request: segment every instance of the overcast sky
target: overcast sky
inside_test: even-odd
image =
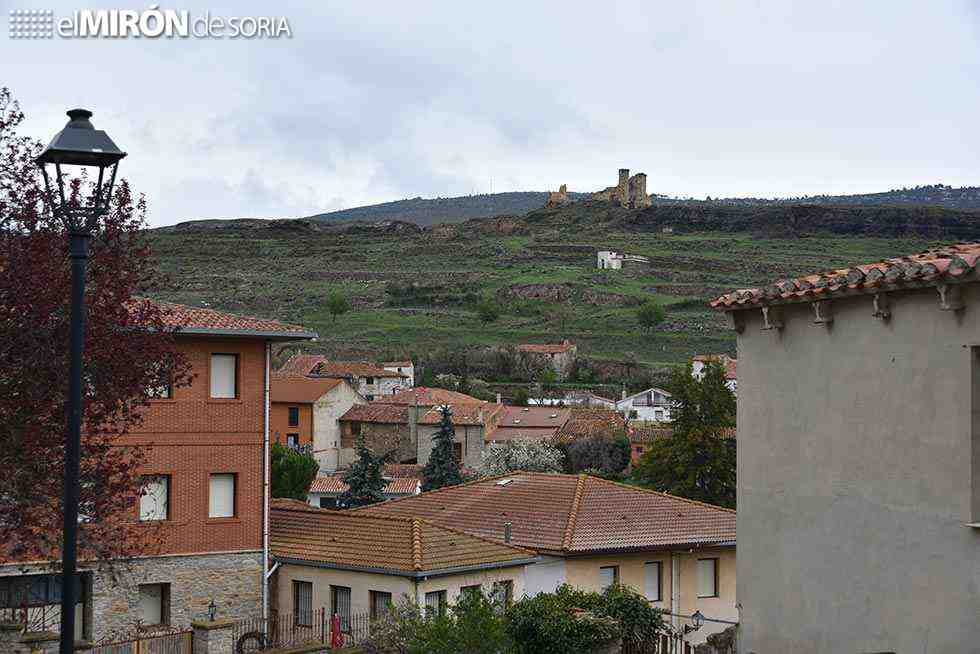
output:
[[[532,1],[370,2],[345,0],[296,3],[279,1],[163,5],[224,16],[286,16],[294,37],[276,40],[12,40],[0,33],[0,84],[10,87],[29,116],[26,131],[45,141],[65,123],[64,109],[80,105],[95,111],[94,122],[130,153],[120,169],[148,197],[155,226],[204,217],[292,217],[415,196],[456,196],[492,190],[551,190],[564,183],[577,192],[613,185],[619,166],[648,173],[648,191],[683,196],[777,196],[875,191],[920,184],[980,185],[980,47],[980,0],[759,1],[537,3]],[[149,4],[0,1],[5,20],[9,9],[52,9],[57,17],[82,8],[147,8]]]

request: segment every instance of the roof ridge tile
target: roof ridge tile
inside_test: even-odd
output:
[[[581,504],[584,488],[584,483],[587,475],[583,473],[579,474],[571,507],[569,513],[563,538],[562,546],[565,551],[570,549],[577,519],[577,515]]]

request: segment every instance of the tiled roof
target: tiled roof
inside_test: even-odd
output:
[[[372,515],[349,511],[327,511],[273,499],[270,514],[270,547],[274,557],[291,561],[332,564],[337,566],[384,571],[411,576],[417,576],[469,566],[501,566],[527,564],[534,556],[533,552],[434,524],[423,519]]]
[[[502,405],[477,400],[476,403],[471,402],[463,403],[449,403],[452,414],[452,421],[454,425],[485,425],[489,423],[493,427],[495,417],[501,410]],[[437,408],[431,408],[419,417],[419,424],[432,425],[440,424],[442,420],[441,411]]]
[[[403,477],[412,478],[420,478],[423,470],[424,466],[419,464],[399,464],[389,463],[383,465],[382,475],[387,478],[399,478]]]
[[[325,356],[321,355],[301,354],[295,354],[280,367],[276,371],[276,375],[285,377],[294,376],[306,376],[319,364],[327,360]]]
[[[164,324],[170,327],[178,328],[180,333],[191,334],[214,335],[249,336],[270,338],[277,340],[292,340],[316,338],[317,334],[303,327],[274,320],[233,314],[202,307],[195,307],[148,299],[162,310]]]
[[[626,428],[626,421],[622,414],[615,410],[591,407],[572,407],[571,416],[558,433],[558,439],[567,442],[580,439],[601,436],[609,437],[624,433]]]
[[[390,404],[398,404],[428,406],[435,406],[445,404],[478,404],[482,401],[474,397],[461,393],[445,389],[424,387],[420,386],[400,391],[390,396],[384,396],[383,401]]]
[[[562,554],[579,554],[611,551],[650,550],[678,546],[695,546],[733,543],[735,539],[735,511],[590,476],[517,472],[385,502],[353,510],[358,513],[425,518],[437,524],[499,541],[503,539],[504,523],[511,523],[512,543],[538,551]]]
[[[340,494],[347,491],[348,485],[344,482],[341,474],[316,477],[309,488],[309,493]],[[420,477],[400,477],[387,480],[383,493],[390,496],[415,494],[420,482]]]
[[[520,351],[544,354],[556,354],[566,352],[575,347],[572,342],[566,340],[556,344],[521,344],[517,346]]]
[[[532,439],[537,440],[555,437],[571,416],[571,410],[563,407],[545,406],[522,407],[516,406],[504,406],[496,428],[493,432],[484,438],[489,441],[504,441],[518,439]]]
[[[888,259],[882,261],[814,274],[794,279],[778,281],[768,286],[737,290],[718,297],[709,304],[716,309],[732,310],[772,304],[808,302],[842,296],[936,285],[977,279],[977,264],[980,257],[980,242],[955,244],[928,250],[918,254]]]
[[[407,406],[375,402],[370,402],[365,404],[354,405],[338,419],[342,421],[354,421],[376,423],[393,424],[408,423]]]
[[[316,401],[329,391],[345,382],[339,379],[314,379],[306,377],[286,377],[274,376],[270,381],[271,402],[312,403]]]
[[[318,363],[309,374],[314,376],[333,377],[342,377],[353,376],[360,377],[403,378],[407,377],[403,373],[387,370],[376,364],[368,362],[352,361],[333,361],[325,360]]]

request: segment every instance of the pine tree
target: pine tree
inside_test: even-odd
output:
[[[422,490],[427,491],[449,486],[461,484],[462,480],[459,461],[456,456],[454,448],[455,438],[451,407],[445,405],[439,407],[442,417],[439,431],[433,436],[433,447],[428,462],[422,472]]]
[[[383,491],[385,484],[381,474],[383,458],[375,455],[367,447],[362,436],[359,436],[355,444],[358,456],[344,475],[343,480],[349,489],[338,497],[338,505],[344,508],[352,508],[384,501]]]

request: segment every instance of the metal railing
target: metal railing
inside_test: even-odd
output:
[[[335,641],[346,647],[359,645],[368,640],[371,634],[372,619],[369,613],[357,613],[335,620],[326,608],[318,608],[305,613],[293,614],[272,613],[268,619],[257,618],[240,621],[233,626],[233,654],[249,654],[273,649],[320,644],[327,650]],[[339,626],[339,632],[335,636],[333,629],[335,625]]]
[[[135,636],[131,639],[99,644],[92,649],[92,654],[193,654],[193,632],[188,630],[156,635]]]

